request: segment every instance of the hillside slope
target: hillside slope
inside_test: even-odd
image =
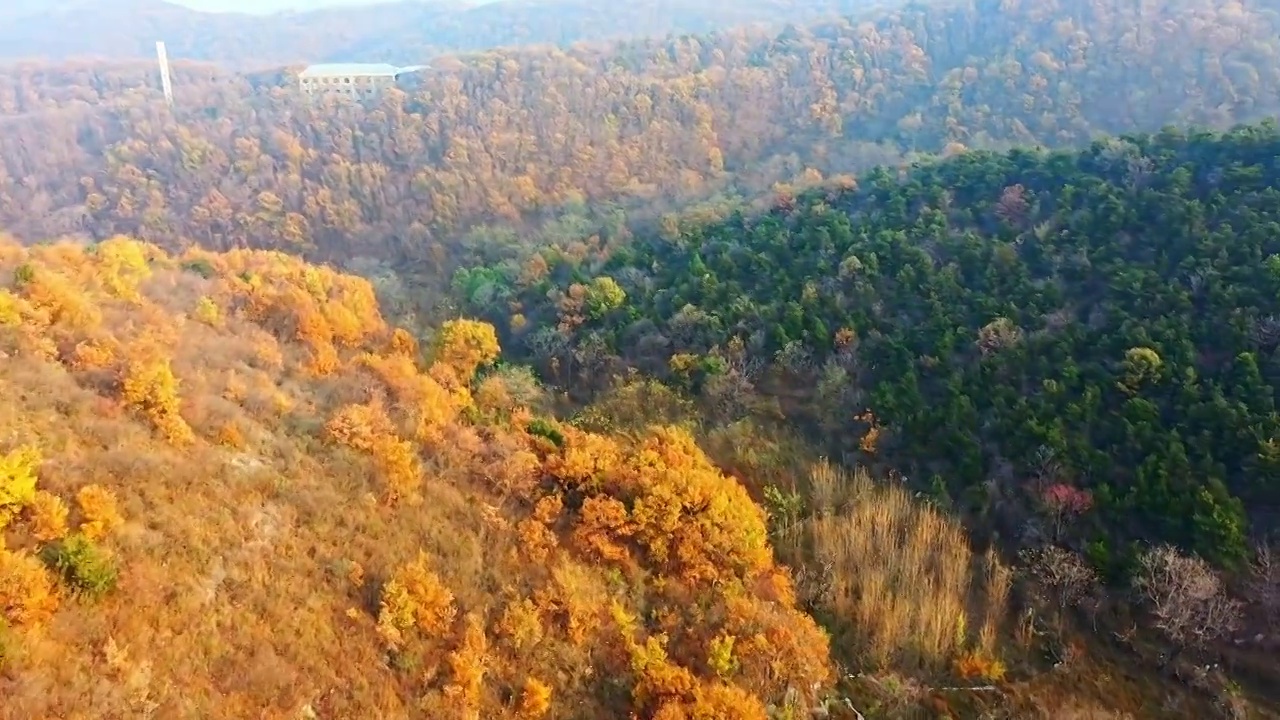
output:
[[[59,242],[31,248],[0,242],[0,697],[0,717],[225,717],[599,718],[633,711],[648,716],[765,718],[764,703],[812,703],[833,681],[825,634],[797,608],[789,575],[773,561],[762,512],[739,485],[716,470],[683,430],[656,428],[628,441],[579,431],[520,408],[520,386],[501,371],[472,384],[472,374],[498,354],[491,327],[465,320],[443,326],[425,365],[411,336],[384,323],[368,283],[277,254],[192,252],[179,258],[119,237],[91,247]]]
[[[768,437],[736,424],[705,423],[668,390],[647,382],[627,385],[566,423],[541,413],[551,400],[522,368],[491,365],[499,350],[491,326],[468,320],[445,323],[423,352],[412,337],[382,320],[369,282],[276,253],[191,251],[176,257],[136,241],[114,238],[91,246],[62,242],[25,248],[0,240],[0,635],[0,718],[299,718],[393,717],[450,720],[623,717],[764,720],[821,714],[828,718],[977,716],[1002,720],[1210,716],[1213,705],[1105,655],[1047,666],[1042,656],[1062,643],[1013,612],[1024,580],[991,552],[974,552],[960,526],[901,487],[816,464],[805,509],[770,500],[768,513],[701,451],[695,437],[737,468],[774,452]],[[793,569],[777,564],[775,544]]]

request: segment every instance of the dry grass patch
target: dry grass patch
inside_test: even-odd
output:
[[[916,499],[901,485],[875,483],[865,471],[847,473],[822,462],[812,470],[811,483],[815,512],[792,541],[806,543],[826,574],[817,590],[817,603],[835,619],[836,643],[861,665],[936,672],[951,668],[975,677],[993,678],[1004,674],[996,659],[999,634],[1004,622],[1013,576],[992,556],[975,555],[960,524]]]

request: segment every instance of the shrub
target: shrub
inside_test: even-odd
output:
[[[209,260],[202,258],[192,260],[181,263],[181,268],[185,271],[194,273],[206,279],[211,279],[218,273]]]
[[[550,441],[558,448],[563,448],[565,443],[565,437],[554,424],[542,418],[535,418],[527,424],[525,430],[531,435],[542,437]]]
[[[447,632],[456,615],[453,594],[429,568],[427,555],[420,552],[416,562],[399,568],[383,588],[380,613],[378,619],[378,632],[392,649],[397,649],[403,645],[406,639],[404,633],[415,628],[422,632],[434,635],[441,635]]]
[[[60,574],[67,585],[78,595],[98,600],[114,589],[118,580],[118,571],[113,559],[102,549],[83,533],[76,533],[60,541],[46,546],[40,553],[45,563]]]
[[[1004,665],[1001,661],[986,656],[980,653],[965,653],[955,661],[955,670],[958,676],[966,680],[978,680],[990,682],[997,682],[1003,680],[1006,670]]]

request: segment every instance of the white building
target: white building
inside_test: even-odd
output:
[[[387,64],[335,63],[310,65],[299,74],[300,89],[306,96],[337,95],[355,98],[367,98],[372,97],[393,86],[401,75],[422,70],[425,66],[398,67]]]

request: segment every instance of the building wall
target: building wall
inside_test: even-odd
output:
[[[300,86],[303,93],[310,96],[321,95],[337,95],[355,98],[366,98],[374,96],[395,84],[395,77],[382,75],[376,76],[351,75],[351,76],[300,77]]]

